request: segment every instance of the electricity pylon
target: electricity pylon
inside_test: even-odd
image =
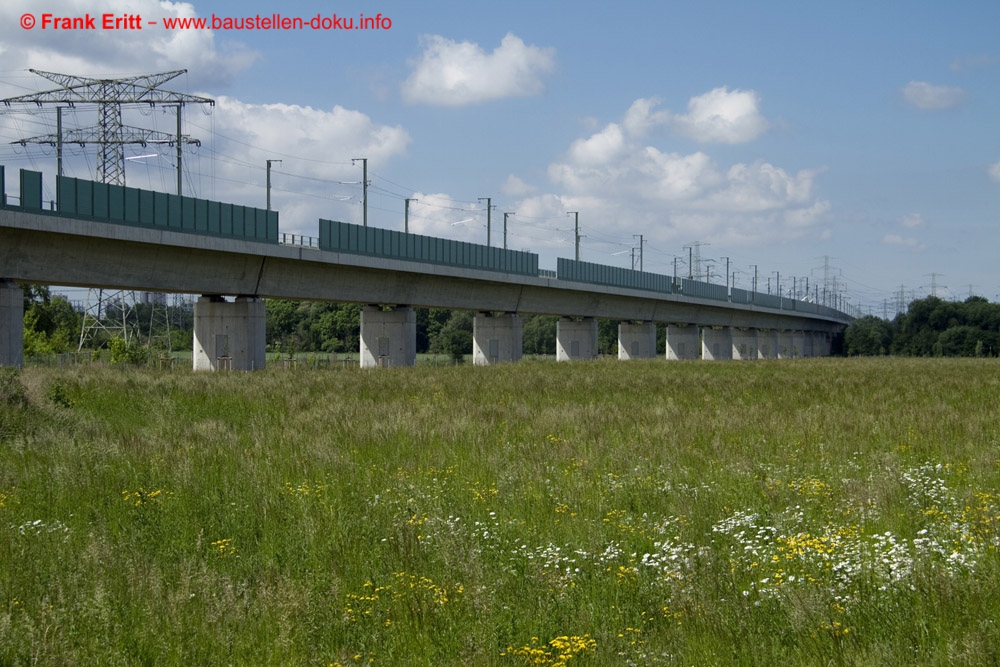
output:
[[[125,168],[124,145],[129,144],[145,146],[149,144],[175,145],[176,149],[177,194],[182,195],[182,144],[200,145],[200,141],[182,134],[182,109],[185,104],[216,104],[213,99],[166,90],[158,87],[188,71],[180,70],[113,79],[88,77],[48,72],[33,69],[29,71],[58,84],[55,89],[0,100],[8,108],[14,104],[57,105],[57,133],[21,139],[14,142],[23,145],[30,143],[51,145],[57,148],[57,175],[62,176],[62,145],[67,142],[82,146],[95,144],[98,148],[97,175],[101,183],[125,185]],[[95,332],[106,331],[110,336],[119,335],[128,343],[136,337],[131,310],[136,300],[134,292],[100,290],[89,290],[80,336],[79,350],[92,342]],[[174,135],[162,132],[123,125],[122,105],[158,106],[176,106],[177,127]],[[63,131],[61,108],[97,104],[98,112],[98,126]],[[109,321],[106,316],[109,309],[118,309],[122,320]]]
[[[98,145],[97,175],[100,182],[121,185],[125,185],[124,144],[147,145],[151,143],[175,145],[177,153],[178,191],[181,195],[182,144],[186,143],[200,145],[200,141],[181,134],[181,111],[184,105],[192,103],[215,105],[213,99],[160,89],[160,85],[186,72],[181,70],[114,79],[85,77],[30,69],[31,72],[56,83],[59,87],[51,90],[8,98],[1,100],[6,107],[16,104],[52,105],[74,107],[81,105],[98,105],[98,123],[96,127],[78,129],[47,135],[20,139],[12,143],[26,144],[33,143],[56,146],[60,158],[62,144],[67,142],[83,146],[89,144]],[[122,105],[147,105],[151,107],[158,105],[175,106],[177,113],[177,132],[173,135],[166,133],[123,125]]]

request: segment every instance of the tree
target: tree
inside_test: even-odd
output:
[[[453,314],[451,310],[445,309],[431,308],[433,309],[417,309],[416,313],[417,329],[417,352],[431,352],[435,341],[439,336],[441,331],[451,319]]]
[[[430,340],[430,351],[434,353],[443,353],[451,356],[455,359],[460,359],[465,355],[472,353],[473,343],[473,331],[474,313],[470,311],[451,311],[451,315],[446,324]]]
[[[618,356],[618,331],[619,321],[615,320],[598,320],[598,354]]]
[[[556,355],[556,343],[558,318],[553,316],[534,315],[524,318],[522,331],[523,337],[523,354],[548,355]]]
[[[47,287],[27,284],[24,288],[26,300],[23,323],[24,345],[24,355],[30,358],[52,354],[64,353],[72,349],[73,343],[78,338],[81,325],[81,317],[64,297],[58,296],[53,297]]]
[[[864,356],[877,356],[884,355],[889,351],[892,341],[892,332],[890,323],[880,318],[872,316],[867,316],[854,321],[845,332],[845,339],[846,353],[851,356],[859,355]]]
[[[967,325],[953,326],[941,333],[938,339],[939,349],[941,356],[958,356],[963,357],[984,356],[987,349],[996,349],[998,335],[994,332],[987,332],[975,327]]]
[[[110,361],[114,364],[126,364],[139,365],[147,363],[149,358],[149,351],[135,340],[127,342],[120,336],[115,336],[109,340]]]

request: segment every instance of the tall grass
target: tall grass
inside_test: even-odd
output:
[[[990,360],[882,360],[727,363],[654,361],[362,370],[275,370],[249,375],[115,370],[110,368],[32,369],[0,377],[0,664],[373,664],[377,665],[832,664],[988,664],[1000,661],[1000,410],[1000,366]]]

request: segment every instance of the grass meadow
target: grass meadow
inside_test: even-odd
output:
[[[79,366],[0,372],[0,665],[204,665],[976,665],[1000,663],[1000,363],[994,360],[815,359],[752,362],[529,362],[492,368],[423,366],[406,369],[274,369],[254,374],[202,374]]]

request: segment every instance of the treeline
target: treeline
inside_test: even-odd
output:
[[[886,355],[913,356],[994,357],[1000,353],[1000,304],[991,303],[984,297],[973,296],[962,302],[947,301],[934,297],[913,301],[905,314],[900,314],[892,321],[872,316],[856,319],[845,331],[844,343],[847,354],[869,356]]]

